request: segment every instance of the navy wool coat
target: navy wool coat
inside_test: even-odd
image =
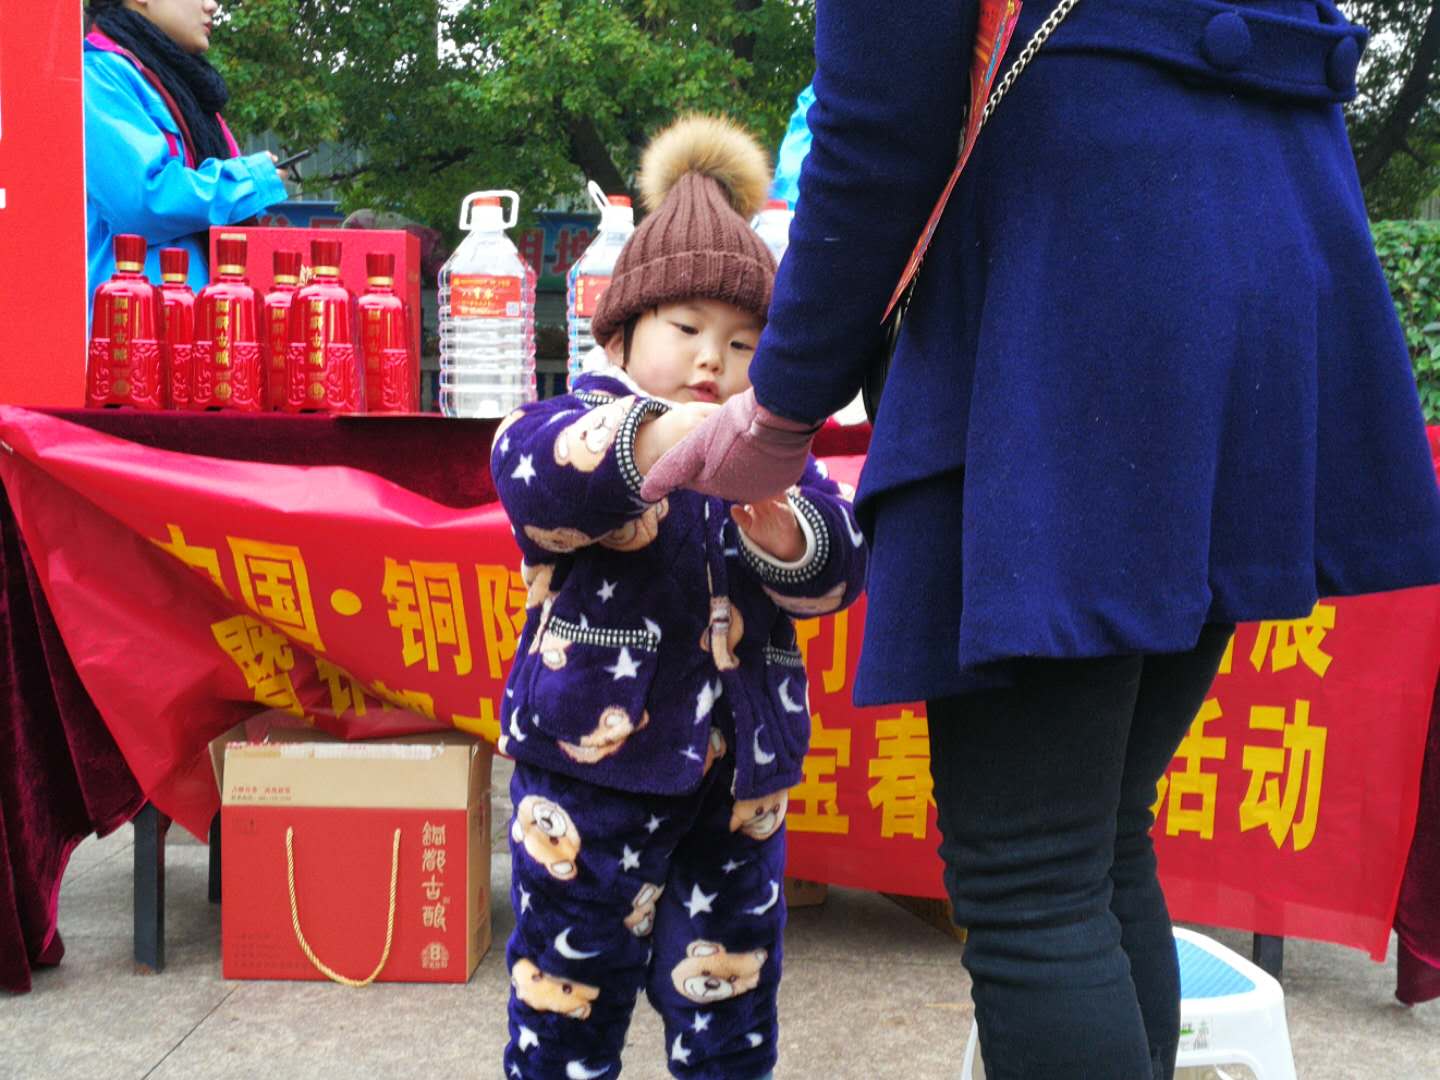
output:
[[[1013,680],[1015,659],[1180,651],[1193,646],[1203,623],[1307,616],[1318,597],[1396,589],[1440,580],[1440,505],[1405,345],[1374,251],[1341,112],[1366,35],[1323,0],[1224,4],[1201,0],[1081,0],[985,127],[926,258],[884,395],[856,507],[872,543],[867,638],[855,695],[861,704],[936,697]],[[761,403],[796,420],[830,415],[855,395],[887,298],[956,159],[977,8],[975,0],[921,0],[878,7],[870,0],[818,0],[813,147],[800,177],[800,201],[752,375]],[[1007,65],[1055,4],[1027,0]]]

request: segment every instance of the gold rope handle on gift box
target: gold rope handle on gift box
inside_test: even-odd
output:
[[[295,883],[293,847],[293,827],[287,827],[286,836],[287,878],[292,925],[297,941],[305,955],[316,969],[332,981],[349,987],[360,988],[371,984],[378,976],[386,964],[392,947],[395,917],[398,873],[398,860],[401,830],[397,828],[394,832],[386,936],[382,956],[373,971],[363,980],[352,979],[337,972],[320,960],[306,940],[300,926]]]

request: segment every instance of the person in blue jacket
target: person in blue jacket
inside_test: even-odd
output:
[[[116,234],[139,234],[149,242],[146,271],[158,283],[160,246],[180,246],[189,252],[189,283],[196,291],[208,282],[207,233],[209,226],[236,224],[287,198],[273,155],[264,152],[243,156],[219,113],[229,96],[223,79],[205,59],[217,0],[90,0],[83,59],[88,275],[90,294],[114,272],[113,239]]]
[[[807,117],[815,98],[813,85],[807,85],[797,96],[796,102],[777,156],[770,197],[785,200],[793,209],[798,201],[799,193],[798,183],[802,165],[810,150],[811,138]]]
[[[1366,36],[1326,0],[1226,4],[1203,0],[1081,0],[993,112],[933,238],[885,385],[856,507],[871,545],[866,633],[855,697],[862,704],[926,699],[946,884],[966,945],[986,1074],[994,1080],[1148,1079],[1173,1075],[1179,1031],[1179,975],[1169,918],[1148,833],[1159,779],[1205,697],[1236,621],[1307,618],[1318,599],[1440,582],[1440,503],[1404,339],[1375,255],[1342,114]],[[854,397],[880,337],[881,312],[954,165],[964,117],[977,0],[923,0],[878,10],[870,0],[818,0],[811,150],[799,178],[799,201],[747,398],[734,398],[647,473],[646,498],[683,486],[730,499],[755,499],[799,474],[804,432]],[[1055,8],[1055,0],[1026,2],[1007,64]]]

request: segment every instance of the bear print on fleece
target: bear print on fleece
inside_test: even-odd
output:
[[[755,989],[759,983],[760,973],[768,954],[762,949],[730,955],[723,945],[698,939],[688,946],[685,959],[681,960],[672,971],[673,984],[678,992],[693,1002],[704,1004],[728,1000]]]
[[[522,845],[529,856],[545,867],[552,877],[564,881],[574,880],[578,872],[577,858],[581,848],[581,837],[570,816],[559,804],[537,795],[527,795],[516,808],[511,830],[512,840],[518,845]]]

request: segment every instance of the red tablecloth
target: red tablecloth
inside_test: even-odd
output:
[[[0,497],[0,636],[8,646],[9,663],[0,667],[0,884],[0,989],[28,990],[32,965],[58,963],[64,951],[55,921],[59,883],[72,848],[91,833],[106,834],[131,819],[145,798],[72,666],[6,498]],[[52,415],[150,447],[227,459],[278,464],[343,465],[373,473],[448,507],[466,507],[491,502],[496,498],[487,465],[494,421],[455,421],[432,416],[346,418],[55,410]],[[868,430],[828,428],[818,444],[827,454],[862,453],[868,442]]]
[[[54,923],[56,891],[70,850],[84,835],[114,829],[137,809],[142,795],[74,672],[7,508],[0,504],[1,598],[12,660],[0,698],[0,825],[6,842],[0,872],[0,987],[27,989],[31,964],[57,962],[63,950]],[[486,464],[493,424],[424,418],[357,418],[345,419],[70,412],[59,416],[148,446],[237,460],[312,465],[341,464],[370,471],[447,506],[469,506],[494,500]],[[1431,738],[1422,813],[1397,921],[1405,947],[1401,997],[1422,998],[1425,979],[1440,975],[1423,961],[1440,955],[1440,827],[1440,733]],[[817,449],[828,455],[863,451],[865,431],[830,429]]]

